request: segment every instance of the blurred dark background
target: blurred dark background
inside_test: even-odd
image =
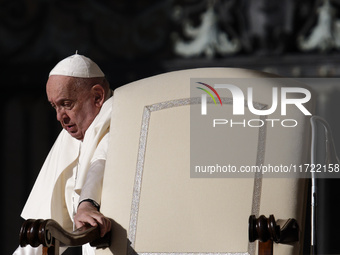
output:
[[[0,0],[0,28],[1,120],[1,158],[3,175],[1,179],[2,209],[1,254],[11,254],[18,245],[18,235],[22,221],[20,214],[44,160],[60,129],[55,116],[45,97],[45,85],[49,72],[58,61],[77,52],[90,57],[101,67],[110,82],[112,89],[138,79],[165,72],[182,69],[201,67],[235,67],[255,69],[295,78],[338,78],[340,74],[340,0],[163,0],[119,0],[115,1],[97,0]],[[340,236],[337,231],[340,224],[336,220],[339,213],[338,204],[340,182],[336,180],[320,180],[319,195],[319,253],[340,254]],[[328,120],[333,130],[336,146],[340,152],[340,123],[337,118],[340,107],[340,87],[336,82],[331,86],[325,86],[321,83],[313,85],[318,99],[317,113]],[[79,249],[73,249],[67,254],[79,254]]]

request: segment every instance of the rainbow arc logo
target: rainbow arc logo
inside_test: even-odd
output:
[[[201,97],[202,109],[201,111],[202,115],[206,115],[207,113],[206,105],[207,101],[206,94],[202,94]],[[221,106],[222,106],[222,101],[219,95],[215,89],[211,86],[205,83],[201,82],[197,82],[197,83],[202,85],[208,88],[215,94],[219,101]],[[207,89],[199,87],[196,87],[196,88],[204,91],[211,97],[215,104],[216,106],[217,104],[215,98],[211,92]],[[204,106],[206,107],[203,107]]]

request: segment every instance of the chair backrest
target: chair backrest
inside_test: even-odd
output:
[[[274,215],[276,219],[296,218],[301,228],[300,242],[290,245],[274,244],[274,254],[302,254],[303,234],[306,204],[306,179],[296,178],[191,178],[190,173],[190,155],[191,147],[190,107],[201,109],[199,103],[194,106],[190,94],[190,78],[243,78],[248,79],[271,78],[269,82],[263,82],[253,89],[260,89],[260,93],[254,92],[254,101],[264,105],[272,105],[272,87],[295,86],[293,81],[283,84],[281,79],[274,80],[272,75],[250,70],[229,68],[202,68],[171,72],[140,80],[115,89],[113,111],[110,135],[110,146],[104,178],[101,211],[115,221],[113,232],[112,249],[98,250],[97,254],[109,254],[113,253],[121,255],[133,252],[159,255],[167,253],[176,254],[257,254],[256,243],[248,243],[248,219],[250,215]],[[295,119],[299,124],[293,128],[281,127],[271,129],[269,121],[266,128],[225,128],[223,132],[229,137],[224,149],[226,157],[236,166],[249,165],[298,165],[309,162],[309,151],[310,129],[308,119],[296,106],[290,106],[284,119]],[[312,113],[313,103],[311,99],[303,106]],[[271,119],[283,119],[279,110],[271,115]],[[240,85],[241,90],[246,94],[246,86]],[[223,107],[232,107],[232,102]],[[231,118],[231,110],[226,118]]]

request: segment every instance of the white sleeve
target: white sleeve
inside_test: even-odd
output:
[[[28,245],[24,247],[20,247],[20,246],[14,251],[13,255],[41,255],[42,253],[42,247],[41,245],[35,248],[29,245]]]
[[[101,197],[103,178],[106,160],[109,141],[109,133],[107,133],[102,139],[99,144],[91,160],[91,162],[86,178],[85,182],[80,195],[79,202],[83,201],[85,199],[91,199],[96,201],[99,205],[101,201]]]
[[[85,183],[82,189],[81,194],[79,199],[79,203],[84,200],[87,199],[91,199],[100,204],[101,200],[101,195],[103,179],[105,164],[106,160],[104,160],[100,159],[93,162],[90,166],[88,173],[86,177]]]
[[[106,160],[108,148],[109,146],[109,133],[106,133],[99,143],[94,153],[90,162],[90,164],[91,164],[98,160]]]
[[[28,245],[24,247],[20,247],[20,246],[14,251],[13,255],[41,255],[42,253],[42,245],[41,245],[37,247],[36,248],[29,245]],[[63,247],[60,247],[60,254],[61,254],[68,248]]]

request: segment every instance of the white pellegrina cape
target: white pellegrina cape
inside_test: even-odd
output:
[[[73,206],[68,204],[65,199],[65,181],[72,176],[73,169],[78,163],[78,173],[75,191],[80,194],[85,181],[90,164],[91,159],[99,143],[105,134],[109,133],[112,106],[114,97],[110,97],[103,105],[100,111],[86,132],[81,149],[82,156],[79,158],[80,154],[80,141],[72,137],[64,130],[62,130],[50,151],[44,163],[28,199],[21,215],[25,219],[54,219],[66,229],[71,230],[73,224],[71,218],[72,213],[69,209]]]

